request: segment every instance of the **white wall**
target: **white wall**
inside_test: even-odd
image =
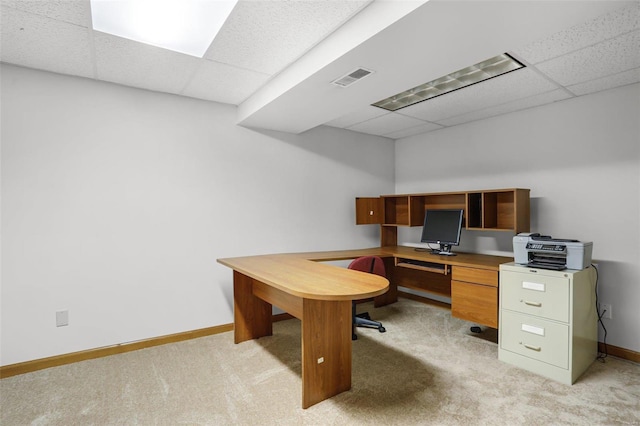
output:
[[[392,192],[394,187],[394,146],[391,140],[325,127],[298,136],[255,131],[235,126],[235,107],[10,66],[1,65],[2,204],[1,365],[5,365],[61,354],[212,326],[232,323],[232,271],[216,263],[216,258],[274,252],[326,250],[375,246],[380,241],[376,228],[355,226],[354,197]],[[55,328],[55,311],[68,309],[70,326]]]
[[[531,189],[531,217],[532,231],[563,238],[574,238],[595,243],[593,256],[600,266],[599,296],[601,303],[612,303],[612,320],[604,319],[608,332],[607,343],[640,352],[640,334],[637,328],[640,322],[640,162],[640,85],[636,84],[502,116],[396,141],[396,193],[445,191],[519,187]],[[461,250],[512,254],[511,238],[514,234],[495,232],[463,231]],[[414,243],[420,240],[420,228],[400,229],[399,243]]]
[[[215,258],[262,253],[366,247],[379,244],[377,227],[354,225],[354,197],[394,193],[399,193],[523,187],[532,189],[532,231],[594,242],[594,257],[601,265],[600,300],[613,305],[613,320],[605,320],[610,344],[640,352],[639,312],[640,290],[640,85],[630,86],[397,141],[395,147],[389,140],[322,126],[301,136],[250,130],[235,125],[236,109],[229,106],[4,65],[0,67],[1,113],[2,232],[0,361],[2,365],[232,322],[231,271],[215,262]],[[462,249],[485,252],[511,253],[511,233],[465,232]],[[420,228],[400,228],[401,243],[418,242]],[[55,328],[55,314],[59,310],[69,310],[70,326]]]

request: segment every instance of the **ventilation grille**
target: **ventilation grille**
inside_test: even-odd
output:
[[[332,84],[342,87],[347,87],[373,73],[373,71],[362,68],[359,68],[333,81]]]

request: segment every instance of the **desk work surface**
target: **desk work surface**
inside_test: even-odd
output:
[[[454,266],[472,267],[478,269],[499,270],[499,265],[503,263],[513,262],[513,258],[500,256],[471,253],[455,252],[456,256],[450,256],[435,254],[428,251],[416,251],[414,247],[404,246],[385,246],[381,247],[363,249],[343,250],[318,252],[296,253],[286,254],[289,256],[321,262],[322,261],[329,261],[353,259],[362,256],[372,256],[402,258],[426,261]]]
[[[372,256],[403,258],[426,261],[454,266],[459,266],[498,271],[500,264],[513,261],[511,257],[506,257],[469,253],[456,253],[456,256],[445,256],[423,251],[416,251],[413,247],[401,246],[388,246],[375,248],[314,252],[262,255],[219,259],[218,262],[237,271],[295,296],[319,300],[345,300],[362,299],[377,296],[385,293],[389,287],[389,281],[376,275],[363,273],[321,263],[323,262],[352,259],[363,256]]]
[[[252,256],[218,259],[218,262],[236,271],[297,297],[318,300],[350,300],[374,297],[385,293],[389,287],[389,281],[383,277],[377,275],[360,272],[312,261],[308,257],[297,254],[277,254],[273,255]]]

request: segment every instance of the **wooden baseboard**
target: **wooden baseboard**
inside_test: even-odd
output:
[[[640,363],[640,353],[638,352],[608,344],[605,346],[603,342],[598,342],[598,349],[600,353],[605,354],[638,363]]]
[[[640,363],[640,353],[635,351],[607,344],[605,349],[604,342],[598,342],[598,349],[600,353],[605,353],[610,356],[614,356],[623,359],[638,363]],[[398,291],[399,296],[427,304],[448,308],[450,309],[450,304],[437,301],[410,293]]]
[[[17,375],[68,364],[137,350],[211,335],[227,332],[233,330],[233,324],[222,325],[152,338],[139,341],[92,349],[19,363],[4,366],[0,366],[0,379]],[[274,322],[295,318],[287,313],[273,315]]]
[[[296,318],[291,315],[287,313],[283,313],[279,314],[273,315],[273,322],[283,321],[285,320],[292,319]]]
[[[107,356],[119,354],[146,348],[227,332],[233,330],[233,323],[163,336],[127,343],[66,354],[19,363],[4,366],[0,366],[0,379],[44,369]],[[599,341],[599,351],[616,357],[640,363],[640,353],[630,350],[611,345],[605,347],[603,343]],[[405,292],[399,291],[399,296],[425,303],[445,308],[450,308],[449,304]],[[274,322],[292,319],[295,318],[287,313],[273,315]]]
[[[168,335],[133,342],[98,348],[66,354],[59,355],[0,367],[0,378],[4,378],[49,368],[102,357],[129,352],[145,348],[197,338],[221,333],[233,330],[233,323],[223,325]]]

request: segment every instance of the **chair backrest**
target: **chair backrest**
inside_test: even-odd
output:
[[[364,256],[354,260],[349,264],[348,269],[360,271],[374,274],[382,276],[386,278],[386,272],[383,260],[377,256]]]

